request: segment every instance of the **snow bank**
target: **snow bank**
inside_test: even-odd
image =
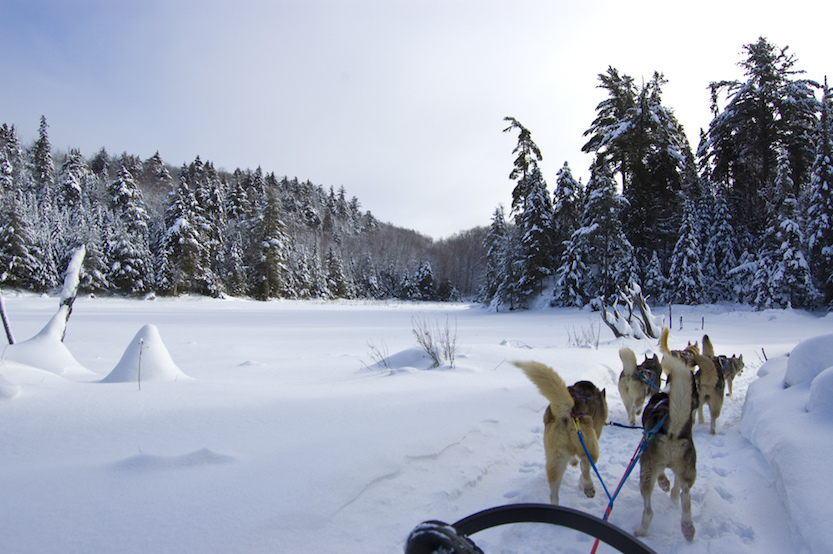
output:
[[[824,335],[805,340],[798,344],[790,354],[784,379],[785,385],[789,387],[811,381],[822,372],[833,365],[833,335]]]
[[[162,340],[157,327],[153,325],[144,325],[128,346],[118,364],[101,382],[105,383],[120,382],[159,381],[176,381],[187,377],[175,364]]]
[[[65,324],[68,307],[62,306],[43,329],[31,339],[8,346],[5,351],[3,357],[4,361],[15,362],[22,365],[44,370],[63,376],[92,376],[93,374],[76,360],[61,340]]]
[[[762,366],[758,374],[758,379],[749,385],[743,410],[741,429],[742,434],[759,448],[776,475],[776,487],[791,516],[795,551],[829,552],[829,506],[833,493],[833,482],[827,479],[829,459],[833,452],[833,411],[820,409],[833,405],[833,367],[829,367],[833,361],[833,334],[802,341],[789,355],[772,359]]]

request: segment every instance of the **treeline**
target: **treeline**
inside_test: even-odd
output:
[[[641,84],[611,66],[599,76],[599,86],[608,96],[598,104],[582,150],[594,155],[586,185],[575,178],[566,162],[556,175],[552,194],[538,164],[543,157],[528,128],[510,116],[505,131],[518,135],[510,178],[514,183],[509,211],[497,207],[488,228],[471,229],[441,242],[378,220],[345,192],[257,170],[219,171],[199,158],[174,169],[157,154],[145,160],[128,154],[112,157],[103,149],[87,160],[77,150],[57,155],[49,144],[45,117],[33,145],[22,147],[13,126],[0,126],[0,286],[47,292],[60,284],[62,270],[77,245],[87,246],[80,290],[91,293],[235,296],[259,298],[353,298],[437,300],[475,299],[499,307],[528,307],[542,295],[558,306],[582,306],[604,297],[608,302],[637,285],[654,303],[742,302],[761,308],[833,306],[833,122],[833,101],[827,84],[804,78],[793,55],[762,38],[744,46],[743,79],[711,82],[712,120],[694,150],[672,109],[662,103],[663,74],[657,73]]]
[[[599,87],[607,93],[586,133],[583,151],[595,155],[586,186],[575,179],[566,163],[557,174],[555,190],[551,195],[537,162],[543,158],[528,129],[509,116],[506,131],[519,135],[510,179],[515,181],[509,215],[500,206],[494,213],[486,241],[487,269],[484,298],[498,306],[522,307],[552,290],[552,305],[581,306],[603,297],[609,302],[636,284],[655,302],[692,304],[725,301],[748,303],[760,308],[830,306],[833,299],[833,155],[833,101],[825,79],[823,84],[803,78],[793,55],[762,38],[743,47],[746,57],[739,62],[746,79],[710,83],[713,119],[693,151],[680,123],[662,101],[663,74],[657,73],[641,85],[612,67],[599,76]]]
[[[112,158],[103,148],[89,160],[75,150],[58,155],[49,144],[47,120],[42,117],[37,140],[29,147],[22,146],[13,126],[0,126],[0,286],[44,292],[59,286],[71,252],[83,243],[87,253],[81,273],[81,291],[94,294],[247,296],[263,300],[273,298],[389,298],[446,301],[473,297],[481,286],[484,230],[473,230],[440,242],[378,220],[369,212],[363,211],[357,198],[348,198],[343,187],[336,190],[257,170],[220,171],[198,157],[193,162],[176,169],[166,164],[158,153],[145,160],[127,153]]]

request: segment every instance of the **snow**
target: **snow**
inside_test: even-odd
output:
[[[59,298],[5,292],[6,309],[16,336],[34,338],[4,348],[0,362],[0,541],[4,552],[401,552],[408,533],[424,520],[437,519],[451,523],[480,510],[504,504],[547,501],[541,420],[546,401],[508,360],[537,360],[554,367],[568,383],[587,378],[606,389],[611,421],[627,422],[616,384],[621,367],[618,348],[628,345],[640,356],[658,351],[656,340],[615,339],[589,309],[562,308],[500,313],[465,304],[255,301],[189,298],[142,300],[78,297],[63,341],[51,330]],[[747,365],[727,400],[713,437],[704,423],[694,425],[699,471],[692,493],[696,538],[689,545],[679,531],[680,512],[658,488],[654,493],[655,517],[645,542],[658,552],[826,552],[833,543],[833,529],[828,524],[833,486],[826,475],[833,448],[833,357],[833,319],[796,310],[755,311],[736,305],[673,307],[672,349],[709,334],[718,354],[743,354]],[[486,552],[570,552],[589,553],[593,539],[555,526],[520,524],[484,531],[471,537]],[[598,469],[608,489],[615,489],[642,435],[638,431],[610,426],[601,435]],[[456,362],[435,368],[414,342],[413,319],[457,329]],[[638,526],[642,510],[637,469],[622,487],[609,521],[630,532]],[[578,469],[570,467],[560,491],[563,505],[602,517],[608,502],[594,474],[598,495],[590,500],[578,491]],[[587,328],[601,333],[597,347],[573,340]],[[142,382],[136,380],[141,352]],[[115,373],[117,382],[101,383]]]

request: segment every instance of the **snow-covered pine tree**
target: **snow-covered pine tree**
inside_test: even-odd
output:
[[[352,283],[345,270],[343,262],[340,253],[335,249],[333,245],[330,245],[326,253],[325,262],[327,273],[327,288],[332,298],[354,298],[354,288]]]
[[[496,207],[488,232],[484,240],[484,246],[486,250],[486,270],[483,297],[487,303],[492,301],[496,296],[501,284],[505,277],[503,271],[505,267],[504,260],[507,252],[509,231],[506,223],[503,206]]]
[[[418,298],[425,301],[434,300],[436,299],[434,275],[430,262],[424,260],[419,266],[414,276],[413,280],[418,292]]]
[[[587,184],[585,209],[582,220],[582,227],[577,232],[580,239],[577,245],[583,249],[580,255],[585,264],[594,268],[591,272],[593,279],[585,290],[594,297],[601,296],[612,298],[620,290],[628,290],[634,282],[639,284],[635,269],[634,251],[623,230],[621,219],[621,213],[628,203],[616,190],[616,185],[608,163],[603,157],[599,155],[591,168],[591,177]]]
[[[670,290],[669,301],[682,304],[697,304],[704,301],[704,280],[701,265],[702,254],[699,239],[700,232],[698,226],[698,221],[695,217],[695,208],[692,200],[686,199],[684,205],[682,226],[680,230],[680,236],[675,246],[672,256],[668,279]]]
[[[276,190],[269,188],[266,192],[266,200],[263,211],[255,229],[255,236],[259,238],[258,257],[251,276],[253,281],[252,292],[255,298],[263,300],[293,296],[288,287],[287,264],[290,252],[289,242],[285,230],[279,198]]]
[[[541,294],[544,280],[552,274],[553,259],[552,234],[552,205],[547,187],[538,167],[533,167],[528,176],[527,192],[524,199],[523,208],[517,219],[517,233],[520,239],[519,247],[521,259],[521,264],[518,285],[518,292],[524,300],[535,294]]]
[[[807,159],[816,123],[817,103],[814,98],[812,82],[792,78],[801,71],[795,69],[796,59],[783,48],[778,48],[761,36],[755,43],[744,45],[746,57],[740,64],[746,76],[746,81],[732,80],[710,83],[713,118],[709,126],[707,139],[701,145],[697,155],[711,174],[704,176],[713,183],[726,182],[730,188],[729,205],[735,217],[733,226],[741,237],[743,249],[757,250],[747,242],[760,237],[768,222],[766,200],[772,194],[767,190],[775,181],[778,147],[785,147],[789,154],[793,180],[796,185],[807,182],[811,160]],[[727,105],[721,110],[717,103],[724,92],[727,97]]]
[[[642,288],[645,298],[652,298],[656,302],[665,301],[669,288],[668,280],[663,270],[657,251],[653,249],[650,260],[645,268],[642,278]]]
[[[732,216],[726,198],[726,185],[717,185],[715,189],[713,217],[708,228],[707,241],[704,248],[702,270],[707,287],[705,291],[709,301],[737,301],[735,290],[737,275],[731,272],[738,266],[738,245],[736,235],[732,223]]]
[[[756,274],[754,287],[757,292],[755,304],[758,309],[771,308],[810,308],[818,301],[819,295],[813,284],[811,273],[803,251],[805,242],[797,217],[797,203],[792,192],[788,192],[764,239]]]
[[[164,218],[166,230],[160,246],[162,261],[158,276],[158,283],[160,290],[172,295],[187,293],[204,294],[206,288],[202,279],[205,272],[201,264],[204,257],[199,229],[195,224],[197,217],[197,208],[193,193],[187,183],[187,167],[183,166],[178,187],[169,194],[169,203]]]
[[[513,152],[516,156],[513,169],[510,173],[509,178],[516,181],[516,185],[513,190],[511,209],[516,215],[516,223],[519,212],[524,208],[525,198],[535,184],[529,180],[531,172],[538,167],[537,163],[543,159],[539,148],[532,140],[530,131],[526,128],[514,117],[505,117],[504,120],[509,122],[509,126],[503,132],[509,132],[515,130],[519,132],[518,142]]]
[[[816,155],[809,187],[807,215],[807,236],[810,265],[818,288],[822,294],[824,303],[833,306],[833,96],[825,78],[821,111],[821,115],[816,136]]]
[[[33,278],[39,264],[37,257],[37,251],[26,220],[22,217],[21,192],[6,193],[0,200],[0,246],[0,282],[4,287],[23,289],[36,288]]]
[[[72,149],[67,156],[65,161],[62,165],[58,175],[57,184],[57,193],[59,202],[64,209],[72,210],[76,210],[80,207],[84,193],[85,182],[90,172],[88,165],[78,150]]]
[[[54,168],[51,149],[51,145],[48,138],[48,126],[45,116],[41,116],[38,134],[38,138],[35,142],[33,147],[31,163],[32,167],[31,171],[36,185],[38,194],[42,198],[52,199],[52,189],[54,182]]]
[[[553,259],[559,263],[566,247],[566,243],[579,227],[583,208],[583,187],[581,183],[575,180],[566,160],[559,170],[556,179],[556,186],[553,196],[553,210],[552,225],[553,239],[552,243],[553,249]]]
[[[589,232],[591,228],[580,227],[572,235],[569,240],[565,242],[565,249],[561,257],[561,263],[556,273],[554,292],[553,305],[560,306],[571,306],[582,307],[592,298],[592,294],[589,292],[592,280],[589,267],[585,260],[589,253]]]

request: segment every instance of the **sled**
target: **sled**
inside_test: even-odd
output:
[[[625,554],[656,554],[656,552],[630,534],[604,520],[577,510],[548,504],[512,504],[488,509],[466,517],[451,525],[438,521],[427,521],[417,526],[408,537],[405,548],[405,554],[431,554],[436,553],[459,554],[484,554],[481,550],[468,536],[490,528],[506,524],[525,523],[545,523],[571,528],[594,537]]]

